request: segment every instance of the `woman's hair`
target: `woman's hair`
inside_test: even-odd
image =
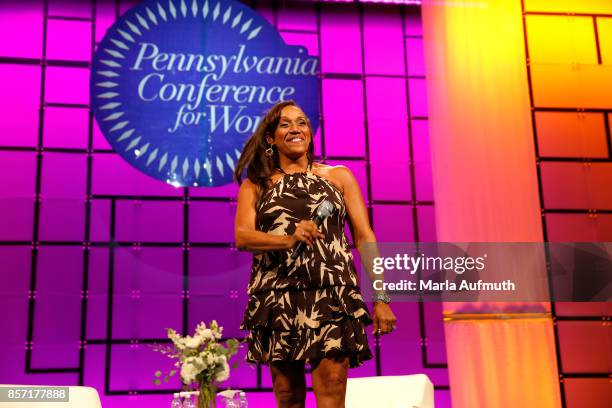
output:
[[[294,106],[300,108],[294,101],[290,100],[277,103],[270,109],[265,114],[259,123],[254,133],[246,142],[234,171],[234,177],[239,185],[242,183],[243,173],[246,167],[246,176],[250,181],[259,186],[260,196],[268,188],[270,176],[274,173],[275,169],[280,168],[278,151],[274,146],[272,158],[265,154],[266,149],[270,147],[267,140],[268,136],[274,139],[274,134],[279,123],[282,110],[288,106]],[[314,158],[314,149],[312,129],[310,122],[306,117],[307,125],[311,134],[311,141],[307,151],[308,165],[312,165]]]

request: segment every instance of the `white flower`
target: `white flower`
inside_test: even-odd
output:
[[[213,333],[211,329],[202,329],[198,331],[197,332],[198,336],[202,337],[202,338],[207,340],[213,338]]]
[[[184,345],[188,348],[193,349],[197,349],[203,342],[203,338],[199,336],[195,335],[197,336],[186,336],[184,340]]]
[[[222,363],[215,371],[215,373],[213,377],[213,380],[220,382],[227,380],[229,377],[229,366],[224,358]],[[226,356],[221,356],[224,357]]]
[[[217,339],[221,338],[222,336],[223,327],[220,327],[216,321],[217,320],[213,320],[210,325],[211,331],[212,329],[213,336]]]
[[[200,371],[202,371],[206,369],[208,365],[206,360],[201,355],[194,358],[193,363],[199,370]]]
[[[199,372],[196,367],[192,364],[188,362],[185,362],[181,367],[181,371],[180,373],[182,381],[185,384],[189,384],[195,381],[196,377]]]
[[[218,325],[217,321],[213,320],[208,326],[203,322],[198,324],[193,336],[187,335],[183,337],[173,329],[167,329],[168,337],[173,343],[175,350],[168,348],[172,353],[163,353],[169,357],[177,359],[175,366],[180,372],[180,376],[183,383],[188,385],[197,381],[198,376],[203,376],[208,379],[212,377],[212,380],[216,382],[222,382],[228,379],[230,375],[230,368],[228,364],[228,356],[223,353],[229,353],[222,345],[215,340],[222,337],[223,328]]]
[[[213,330],[210,330],[214,327],[211,324],[211,329],[205,327],[207,326],[202,322],[196,328],[196,335],[197,335],[205,339],[212,339],[213,335],[212,336]]]
[[[176,331],[172,329],[168,329],[168,337],[173,343],[176,349],[183,351],[185,348],[184,340]]]
[[[206,328],[206,326],[204,322],[199,323],[196,328],[195,335],[198,336],[204,340],[209,340],[213,338],[213,333],[216,322],[215,324],[214,320],[212,325],[211,323],[211,328]]]

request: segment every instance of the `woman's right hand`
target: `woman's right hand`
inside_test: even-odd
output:
[[[292,247],[298,242],[302,241],[311,246],[316,238],[323,238],[323,234],[318,230],[318,227],[314,221],[307,220],[303,220],[298,223],[293,234],[291,235]]]

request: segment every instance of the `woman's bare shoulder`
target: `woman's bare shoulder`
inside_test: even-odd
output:
[[[245,178],[240,184],[239,193],[241,193],[251,195],[257,195],[260,187],[249,179]]]
[[[326,178],[334,183],[338,187],[343,191],[345,191],[347,184],[347,178],[349,179],[353,176],[349,168],[343,165],[337,165],[333,166],[321,163],[317,163],[313,168],[314,171],[321,176]]]
[[[329,173],[337,173],[346,171],[350,171],[347,166],[341,165],[330,165],[322,163],[314,163],[312,167],[314,171],[318,171],[322,173],[324,172]]]
[[[343,178],[347,176],[352,174],[351,170],[345,165],[329,165],[321,163],[316,163],[313,167],[314,171],[322,175],[326,175],[333,178]]]

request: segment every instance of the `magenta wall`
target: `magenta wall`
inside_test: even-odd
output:
[[[198,321],[216,319],[224,325],[226,336],[244,336],[238,327],[246,300],[245,292],[250,266],[250,253],[239,253],[232,247],[236,186],[202,189],[176,189],[139,173],[113,152],[99,131],[89,111],[89,66],[94,48],[112,22],[133,3],[121,1],[16,1],[0,5],[0,98],[0,221],[1,325],[8,328],[0,338],[0,383],[49,384],[83,384],[97,387],[105,407],[125,406],[128,400],[142,406],[165,406],[177,382],[159,388],[152,385],[153,372],[167,362],[149,349],[149,344],[164,337],[164,327],[192,330]],[[322,126],[315,138],[319,160],[350,166],[358,179],[369,207],[374,228],[379,241],[435,241],[435,231],[428,142],[421,26],[418,7],[257,1],[250,3],[276,26],[289,44],[302,44],[321,59]],[[378,357],[350,373],[355,376],[427,373],[436,386],[436,407],[450,406],[440,304],[394,304],[399,320],[397,332],[371,344]],[[272,405],[269,370],[241,364],[227,385],[247,389],[254,407]]]

